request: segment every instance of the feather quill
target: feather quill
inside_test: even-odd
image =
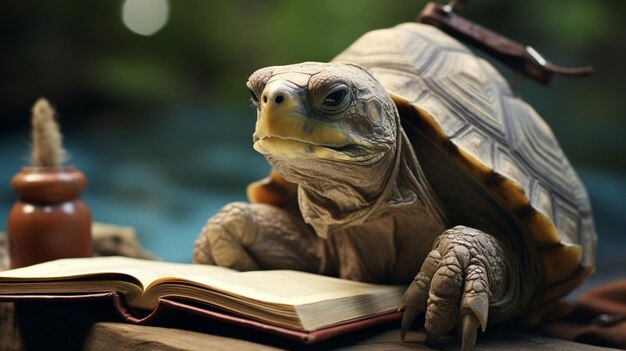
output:
[[[62,145],[62,136],[59,126],[54,117],[55,112],[46,99],[40,98],[34,105],[32,111],[32,142],[31,161],[33,166],[42,167],[56,167],[61,165],[66,159],[66,152]]]

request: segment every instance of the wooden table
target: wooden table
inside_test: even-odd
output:
[[[368,331],[310,347],[296,344],[291,345],[268,343],[258,343],[253,340],[239,339],[233,337],[151,326],[141,326],[113,323],[96,323],[92,329],[85,345],[85,350],[94,351],[106,351],[115,349],[144,350],[191,351],[212,350],[282,350],[287,349],[322,350],[436,350],[424,345],[425,335],[423,331],[408,331],[406,342],[399,341],[399,330],[395,328],[384,330]],[[476,350],[567,350],[572,351],[581,350],[610,350],[605,348],[576,343],[557,339],[511,332],[502,332],[479,339]],[[437,350],[458,350],[460,346],[458,341],[450,337],[437,345]]]
[[[399,322],[370,328],[362,331],[348,334],[317,344],[308,346],[264,333],[243,328],[227,325],[191,315],[175,319],[165,324],[145,326],[135,325],[117,322],[114,314],[93,313],[93,308],[83,309],[79,306],[62,306],[63,304],[30,303],[18,306],[19,333],[6,334],[8,329],[4,328],[0,332],[0,350],[12,351],[31,350],[86,350],[90,351],[129,350],[195,351],[206,350],[245,350],[249,351],[278,350],[436,350],[424,345],[425,335],[423,329],[409,330],[405,343],[400,341]],[[476,351],[485,350],[610,350],[605,348],[491,327],[486,335],[479,335]],[[437,350],[460,350],[460,342],[452,336],[446,336],[435,346]]]

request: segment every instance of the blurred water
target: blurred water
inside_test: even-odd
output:
[[[580,168],[577,172],[586,186],[590,196],[593,208],[596,228],[598,235],[598,240],[596,266],[596,272],[586,280],[584,284],[569,295],[568,299],[574,299],[589,288],[606,282],[621,279],[626,279],[626,234],[624,230],[626,226],[626,218],[624,210],[626,206],[626,175],[599,169]]]
[[[242,118],[231,116],[203,107],[171,110],[155,117],[151,124],[117,130],[73,130],[65,132],[65,146],[71,154],[70,164],[76,165],[88,177],[88,185],[82,197],[89,206],[95,221],[134,227],[144,247],[163,259],[178,262],[190,262],[193,242],[208,218],[229,202],[245,200],[245,185],[268,174],[269,168],[262,156],[251,148],[252,123],[241,123]],[[22,138],[13,134],[2,137],[0,141],[0,231],[6,231],[6,216],[15,198],[10,189],[10,179],[26,162],[28,154],[27,131]],[[253,121],[255,111],[246,111]]]
[[[245,185],[266,175],[269,170],[265,160],[251,148],[254,111],[243,111],[239,117],[201,106],[169,110],[154,118],[152,124],[118,130],[66,131],[66,147],[72,154],[71,163],[80,168],[88,177],[89,184],[82,197],[90,205],[94,220],[135,227],[144,247],[167,261],[190,262],[194,240],[207,219],[227,203],[245,199]],[[626,175],[604,170],[578,167],[579,174],[588,188],[594,209],[598,234],[598,277],[616,267],[616,261],[625,262],[623,251],[626,246],[626,236],[622,231],[626,226]],[[9,189],[10,179],[25,162],[28,153],[26,137],[21,138],[13,134],[0,139],[0,230],[6,230],[6,215],[15,197]]]

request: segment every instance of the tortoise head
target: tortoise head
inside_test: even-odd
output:
[[[354,177],[355,166],[367,168],[383,159],[395,149],[397,110],[385,89],[363,68],[350,64],[310,62],[292,65],[269,67],[261,69],[252,74],[247,82],[251,95],[251,99],[258,112],[255,132],[253,136],[254,149],[264,155],[273,167],[288,180],[298,183],[314,174],[329,172],[327,176],[338,176],[342,170]]]

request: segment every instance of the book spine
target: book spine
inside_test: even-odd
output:
[[[136,324],[144,324],[148,323],[158,317],[162,310],[162,304],[161,301],[153,311],[147,313],[142,311],[138,311],[127,306],[124,302],[124,300],[120,294],[113,292],[111,296],[114,307],[116,311],[125,321]]]

